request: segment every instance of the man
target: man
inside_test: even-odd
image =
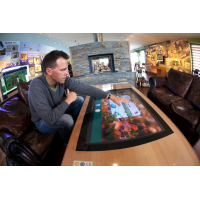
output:
[[[68,67],[69,77],[73,77],[71,64],[68,62]]]
[[[83,97],[77,95],[76,93],[87,95],[95,97],[105,98],[109,98],[113,101],[120,106],[120,102],[130,103],[127,99],[123,98],[119,98],[109,94],[95,87],[81,83],[73,79],[68,77],[68,61],[69,57],[66,53],[62,51],[54,50],[46,55],[43,60],[42,64],[42,68],[44,73],[40,76],[32,80],[29,89],[28,93],[29,105],[32,117],[31,119],[41,133],[52,133],[58,131],[61,136],[66,144],[67,144],[71,134],[73,128],[74,122],[77,118],[84,101]],[[64,101],[62,101],[64,94],[66,94]]]

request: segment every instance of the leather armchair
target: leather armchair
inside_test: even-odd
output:
[[[64,145],[63,141],[58,133],[46,134],[41,133],[34,125],[31,120],[31,115],[28,103],[28,89],[31,82],[20,82],[18,85],[18,92],[7,99],[0,104],[0,147],[6,156],[7,165],[30,165],[34,166],[43,165],[55,165],[55,161],[58,157]]]
[[[149,80],[150,88],[148,92],[147,97],[157,105],[174,123],[181,131],[187,139],[191,144],[200,134],[200,77],[196,76],[193,76],[189,74],[172,69],[168,73],[165,77],[158,77],[160,76],[150,77]]]

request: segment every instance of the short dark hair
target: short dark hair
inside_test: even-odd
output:
[[[56,50],[54,50],[52,51],[45,55],[45,56],[42,62],[41,66],[44,73],[46,73],[46,69],[49,68],[53,69],[54,68],[57,66],[57,62],[56,64],[57,59],[61,57],[67,60],[69,59],[69,55],[66,53],[62,51]]]

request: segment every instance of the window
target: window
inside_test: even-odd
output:
[[[138,57],[137,52],[133,52],[135,53],[131,53],[131,57],[132,67],[132,71],[135,71],[135,63],[139,62],[138,61]]]
[[[145,63],[145,52],[146,51],[142,50],[137,52],[131,53],[132,70],[133,72],[135,69],[135,63],[139,63],[140,65],[140,67],[142,67],[142,63]]]
[[[198,44],[191,44],[191,48],[192,62],[192,70],[194,71],[196,69],[200,71],[200,45]]]

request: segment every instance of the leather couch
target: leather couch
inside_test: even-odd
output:
[[[200,131],[200,77],[191,75],[186,73],[175,70],[171,68],[165,77],[155,76],[149,78],[150,88],[146,96],[163,111],[173,122],[180,130],[191,144],[195,141],[195,139],[199,137]]]
[[[43,165],[57,165],[57,162],[59,162],[58,158],[63,159],[59,156],[65,146],[63,141],[58,133],[46,134],[42,134],[34,125],[31,120],[31,115],[29,107],[28,98],[28,89],[31,82],[19,82],[17,88],[19,92],[15,94],[8,98],[0,104],[0,147],[5,154],[6,158],[7,165],[28,165],[32,166]]]

